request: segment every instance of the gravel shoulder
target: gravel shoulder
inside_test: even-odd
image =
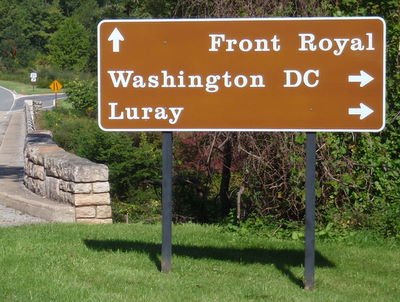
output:
[[[28,224],[45,223],[46,221],[39,218],[24,214],[21,212],[17,210],[6,207],[2,205],[0,205],[0,227],[5,227],[18,226]]]

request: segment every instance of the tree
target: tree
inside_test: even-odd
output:
[[[22,66],[26,66],[33,60],[34,56],[34,51],[31,46],[28,40],[24,39],[22,29],[16,25],[17,26],[5,28],[2,32],[5,37],[0,39],[0,67],[2,66],[10,70],[14,70]]]
[[[58,1],[54,0],[52,4],[47,1],[37,0],[8,1],[0,0],[0,57],[1,65],[9,69],[18,69],[32,66],[38,57],[45,57],[48,51],[47,46],[51,35],[57,30],[59,25],[63,18],[59,9]]]
[[[60,0],[59,2],[63,13],[65,16],[70,17],[73,13],[75,9],[79,8],[82,3],[82,1],[78,0]]]
[[[84,71],[87,67],[89,57],[90,41],[89,34],[82,24],[81,24],[73,18],[68,18],[61,24],[59,29],[54,33],[50,40],[48,45],[51,62],[61,70],[72,70],[76,72]]]
[[[23,66],[27,65],[32,58],[33,51],[31,47],[30,41],[25,38],[25,30],[27,25],[22,22],[26,16],[25,12],[17,9],[14,1],[0,1],[0,67],[4,67],[13,70]]]

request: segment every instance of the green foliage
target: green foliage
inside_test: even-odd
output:
[[[11,72],[29,67],[37,71],[41,69],[54,68],[61,70],[70,70],[76,73],[84,71],[93,73],[97,71],[96,38],[96,31],[97,25],[102,19],[119,18],[164,18],[173,16],[177,0],[147,0],[143,1],[131,0],[103,1],[99,0],[73,1],[55,0],[51,1],[33,0],[0,0],[0,68]]]
[[[26,66],[33,60],[34,56],[34,51],[31,47],[29,40],[24,38],[23,29],[17,24],[12,27],[8,27],[4,28],[0,34],[0,47],[1,51],[0,56],[0,61],[1,67],[8,69],[12,71],[16,70],[17,68]]]
[[[233,210],[230,214],[222,224],[223,229],[228,232],[237,234],[244,237],[256,234],[265,238],[290,240],[304,242],[305,238],[305,228],[303,222],[295,221],[291,221],[284,219],[277,219],[270,215],[261,216],[253,215],[239,224],[237,223],[236,214]],[[338,225],[333,222],[329,222],[326,224],[319,223],[316,225],[315,236],[319,242],[324,241],[340,242],[347,241],[352,241],[357,232],[352,228],[347,227],[344,225]],[[382,233],[377,230],[373,232],[369,232],[370,236],[374,238],[381,238]]]
[[[352,202],[357,213],[363,213],[366,224],[388,236],[400,236],[400,222],[398,215],[400,208],[400,119],[400,89],[398,84],[400,78],[398,53],[399,53],[400,19],[399,12],[400,4],[398,0],[383,1],[359,0],[346,0],[339,3],[334,14],[338,16],[355,15],[367,15],[380,16],[385,19],[387,27],[387,85],[386,89],[387,115],[385,130],[379,134],[365,134],[358,136],[354,148],[353,157],[356,162],[354,172],[356,189],[351,192]]]
[[[69,82],[76,78],[76,74],[74,72],[70,71],[65,71],[67,70],[62,71],[58,69],[53,68],[50,66],[41,66],[37,71],[38,77],[37,86],[41,88],[49,88],[49,85],[55,80],[57,80],[64,86]],[[79,76],[84,77],[85,75],[86,74],[82,74]]]
[[[65,92],[68,96],[68,102],[72,103],[73,108],[85,114],[90,117],[97,117],[97,81],[91,80],[82,80],[76,79],[66,83],[65,86]]]
[[[26,84],[31,84],[29,75],[30,73],[30,71],[26,69],[19,69],[19,70],[12,73],[5,72],[1,72],[0,70],[0,79],[2,80],[9,81],[18,82]]]
[[[62,22],[59,28],[52,36],[48,45],[50,60],[57,68],[64,70],[74,70],[72,71],[80,72],[86,69],[88,62],[90,45],[89,34],[83,25],[72,18],[68,18]]]
[[[0,0],[0,66],[9,70],[14,70],[18,68],[25,68],[33,65],[34,60],[42,53],[46,51],[47,44],[52,34],[57,28],[59,23],[63,18],[56,4],[51,4],[45,1],[38,0],[10,1]]]
[[[49,85],[55,80],[57,80],[64,86],[68,84],[68,83],[77,79],[77,74],[71,71],[63,71],[55,69],[50,66],[40,66],[39,69],[18,69],[11,73],[6,71],[0,71],[0,79],[2,80],[18,82],[23,83],[27,85],[32,85],[30,77],[30,73],[33,71],[36,71],[38,75],[38,79],[35,87],[49,89]],[[86,73],[79,73],[79,81],[88,81],[89,83],[93,82],[93,75]]]

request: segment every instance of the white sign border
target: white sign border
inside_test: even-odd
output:
[[[386,23],[383,18],[376,16],[368,16],[366,17],[309,17],[287,18],[220,18],[216,19],[212,18],[194,19],[112,19],[102,20],[97,27],[98,85],[98,125],[101,130],[109,132],[214,132],[218,131],[233,132],[380,132],[385,128],[386,122]],[[299,128],[293,129],[255,128],[232,128],[175,128],[130,128],[126,129],[106,128],[101,125],[101,67],[100,63],[101,59],[100,32],[101,25],[105,23],[154,23],[173,22],[177,23],[192,22],[232,22],[255,21],[298,21],[301,20],[378,20],[382,22],[383,26],[383,64],[382,76],[383,86],[382,97],[383,101],[382,116],[382,126],[378,129],[317,129]]]

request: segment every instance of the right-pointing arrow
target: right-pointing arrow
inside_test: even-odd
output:
[[[362,103],[360,103],[360,107],[358,108],[349,108],[348,110],[348,114],[351,115],[360,115],[360,120],[362,120],[367,117],[374,112],[373,110],[364,104]]]
[[[360,75],[349,75],[348,78],[348,82],[358,82],[360,83],[360,87],[363,87],[373,80],[375,79],[367,73],[361,70],[360,73]]]

